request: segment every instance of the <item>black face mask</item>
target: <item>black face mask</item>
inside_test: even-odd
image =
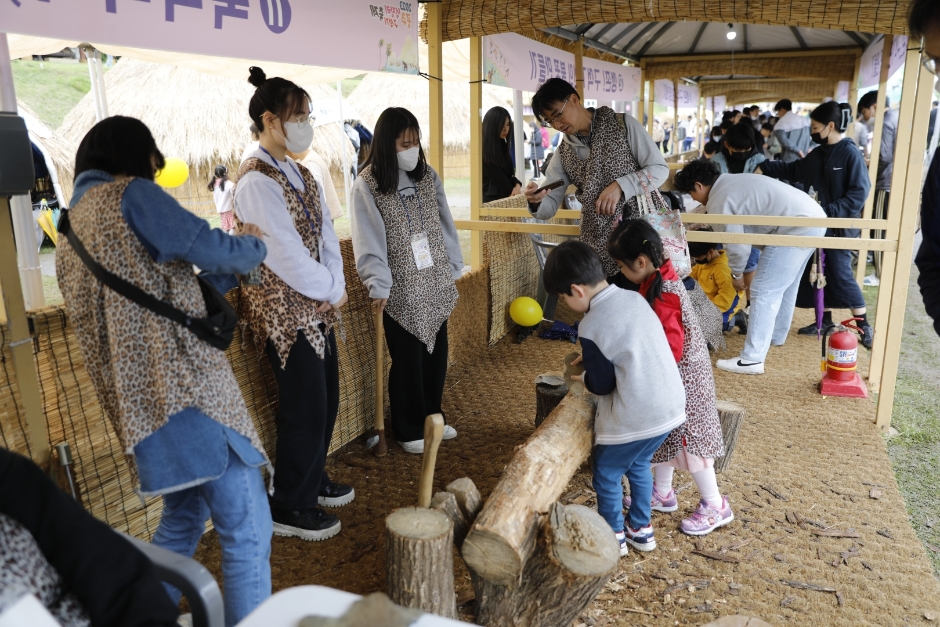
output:
[[[748,152],[729,152],[729,156],[731,160],[738,161],[745,161],[749,157],[750,153]]]

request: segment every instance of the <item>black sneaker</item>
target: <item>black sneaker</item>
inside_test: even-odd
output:
[[[297,537],[307,541],[321,541],[337,535],[341,529],[341,524],[338,518],[318,508],[300,511],[284,510],[272,505],[271,510],[274,534],[287,537]]]
[[[815,322],[801,328],[796,332],[800,335],[817,335],[817,331],[821,337],[826,330],[834,326],[834,323],[824,321],[821,328],[818,328]]]
[[[865,348],[871,350],[873,343],[873,337],[874,331],[872,326],[866,321],[863,321],[858,324],[860,331],[860,342]]]
[[[741,309],[735,314],[733,319],[734,325],[738,327],[738,333],[744,335],[748,334],[747,333],[748,324],[747,315],[743,309]]]
[[[355,497],[355,492],[352,486],[331,481],[321,488],[318,501],[320,506],[331,507],[337,507],[345,505],[353,501]]]

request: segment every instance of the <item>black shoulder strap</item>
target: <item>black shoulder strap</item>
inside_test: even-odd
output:
[[[64,235],[80,259],[93,275],[102,283],[114,291],[135,303],[140,305],[159,315],[178,323],[186,327],[190,327],[193,321],[192,317],[130,283],[107,270],[91,257],[81,242],[71,230],[67,211],[63,211],[58,226],[59,234]]]

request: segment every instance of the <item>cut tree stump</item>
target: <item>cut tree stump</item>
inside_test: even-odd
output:
[[[476,622],[487,627],[525,627],[570,625],[593,600],[617,568],[620,559],[619,546],[609,526],[597,512],[580,505],[565,506],[557,502],[552,505],[548,516],[540,516],[535,550],[526,562],[521,576],[509,585],[501,585],[472,574],[477,609]]]
[[[453,526],[449,517],[440,511],[418,507],[407,507],[395,510],[386,519],[387,538],[386,557],[386,571],[388,596],[398,605],[418,609],[450,618],[456,618],[453,554]]]
[[[570,362],[577,353],[567,356],[566,382],[570,392],[533,435],[517,450],[472,526],[462,548],[462,557],[473,573],[491,583],[508,586],[517,580],[535,547],[539,516],[545,514],[562,493],[575,473],[590,453],[593,442],[593,425],[597,398],[585,390],[581,382],[569,379],[571,372],[578,373],[579,367],[571,367]]]
[[[455,480],[446,486],[445,491],[454,495],[457,504],[468,523],[472,525],[478,515],[483,503],[482,498],[477,488],[471,479],[465,477]]]
[[[743,405],[734,402],[718,400],[717,405],[723,436],[725,452],[724,456],[715,460],[715,472],[721,472],[729,468],[732,456],[740,430],[744,422],[746,411]]]
[[[536,386],[536,405],[535,426],[539,427],[542,423],[561,402],[564,398],[568,391],[567,386],[563,385],[554,386],[546,383],[538,383]]]
[[[447,492],[438,492],[433,496],[430,507],[435,510],[445,514],[453,522],[453,538],[455,546],[460,550],[469,530],[470,526],[464,515],[458,505],[454,494]]]

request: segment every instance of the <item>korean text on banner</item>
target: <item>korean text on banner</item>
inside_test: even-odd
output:
[[[680,109],[697,109],[699,105],[699,86],[682,84],[680,83],[678,87],[678,105]]]
[[[76,0],[52,2],[39,0],[5,0],[0,3],[0,22],[4,32],[207,55],[363,70],[418,74],[418,1],[345,0],[340,2],[300,0],[149,0],[145,2],[126,0]],[[350,45],[350,33],[355,35],[355,45]]]
[[[673,81],[666,79],[655,80],[654,87],[654,97],[655,103],[665,107],[673,107],[675,103],[675,93]]]
[[[715,96],[713,100],[714,100],[714,110],[717,112],[722,112],[726,109],[727,105],[727,100],[726,96]]]
[[[637,100],[639,96],[640,78],[640,69],[602,61],[590,58],[584,58],[584,81],[585,97],[605,101],[630,101]]]
[[[879,84],[883,52],[883,40],[879,38],[866,49],[861,58],[859,73],[860,88],[875,87]],[[906,36],[900,35],[894,37],[889,65],[889,79],[903,65],[909,40]]]

